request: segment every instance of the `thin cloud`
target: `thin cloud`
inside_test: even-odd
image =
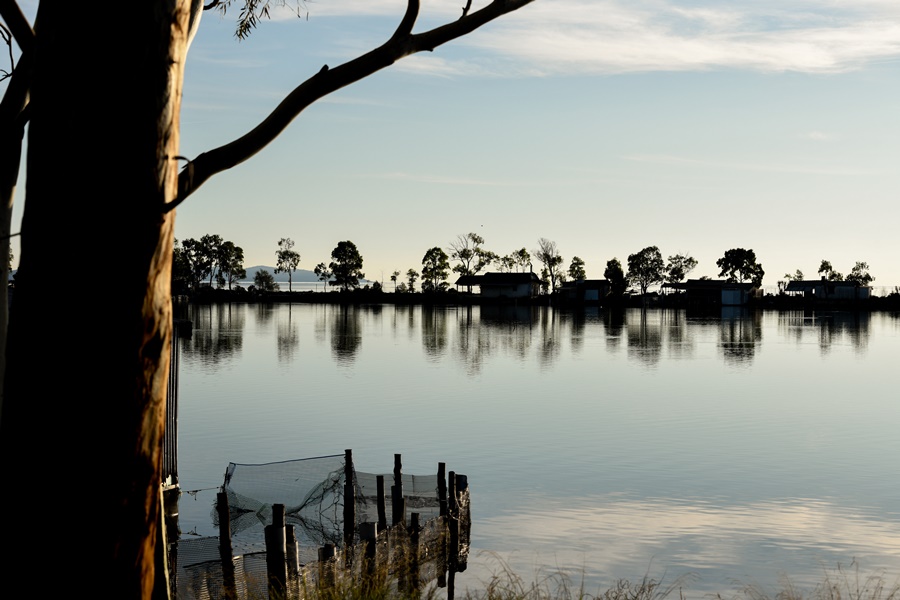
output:
[[[806,133],[803,137],[807,139],[815,141],[820,142],[832,141],[836,139],[835,135],[829,133],[818,131],[811,131]]]
[[[510,181],[488,180],[475,179],[462,177],[422,174],[416,174],[401,172],[378,174],[378,178],[384,179],[422,183],[452,185],[475,186],[506,187],[513,187],[530,186],[531,184],[520,181]]]
[[[670,165],[708,169],[709,168],[745,171],[789,173],[816,175],[869,176],[879,173],[873,170],[838,168],[826,166],[814,166],[728,162],[724,161],[712,161],[665,155],[627,155],[622,157],[624,160],[647,163]]]
[[[725,5],[715,2],[698,3],[679,0],[539,0],[453,43],[479,51],[476,57],[465,57],[466,68],[453,68],[448,62],[426,71],[442,76],[454,73],[528,76],[568,73],[609,74],[630,72],[735,69],[769,72],[835,73],[858,69],[868,64],[900,60],[900,3],[893,0],[836,0],[826,3],[809,0],[766,1]],[[337,0],[326,2],[306,2],[311,18],[376,17],[399,19],[405,9],[405,0]],[[423,2],[420,30],[459,16],[459,3]],[[473,10],[487,4],[486,0],[474,3]],[[287,14],[296,20],[296,7]]]

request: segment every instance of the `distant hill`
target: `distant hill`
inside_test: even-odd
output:
[[[246,276],[241,282],[252,283],[256,274],[260,270],[268,270],[271,274],[272,272],[275,282],[288,284],[288,277],[287,273],[281,273],[275,274],[275,267],[260,265],[246,268]],[[293,271],[291,281],[294,283],[316,283],[320,282],[319,278],[313,271],[301,269]],[[361,286],[372,283],[368,280],[364,279],[359,282]]]
[[[252,283],[257,272],[261,270],[268,270],[273,276],[276,282],[283,283],[288,283],[288,273],[275,273],[275,267],[271,266],[258,265],[246,268],[246,277],[243,281]],[[291,278],[292,282],[319,282],[318,276],[313,271],[301,269],[293,271]]]

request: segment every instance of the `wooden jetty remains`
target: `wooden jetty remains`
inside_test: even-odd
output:
[[[184,539],[169,544],[171,570],[170,597],[181,600],[208,599],[246,600],[265,598],[283,600],[342,596],[341,590],[355,589],[363,598],[385,588],[412,597],[429,584],[446,589],[448,598],[453,598],[456,573],[466,570],[470,535],[470,504],[467,477],[445,469],[445,463],[438,463],[436,474],[421,476],[403,474],[400,454],[395,455],[392,474],[359,473],[354,469],[351,449],[346,454],[263,465],[230,465],[213,513],[220,532],[216,537]],[[386,503],[390,502],[390,524]],[[389,482],[390,495],[385,494]]]

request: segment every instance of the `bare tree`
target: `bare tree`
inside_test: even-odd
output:
[[[533,250],[534,256],[543,264],[546,271],[546,275],[549,281],[551,293],[556,290],[558,282],[562,280],[563,274],[562,267],[563,259],[558,250],[556,242],[551,241],[545,238],[540,238],[537,249]]]
[[[202,3],[197,0],[117,3],[115,9],[74,2],[41,2],[36,16],[41,28],[33,30],[14,0],[1,0],[0,13],[21,51],[0,106],[0,190],[8,224],[26,120],[28,124],[27,186],[15,307],[10,319],[0,439],[5,478],[29,494],[31,512],[43,515],[59,514],[59,490],[74,491],[65,501],[67,514],[104,516],[104,527],[90,527],[86,519],[77,519],[71,534],[79,539],[79,551],[103,577],[90,584],[92,597],[150,598],[154,589],[165,406],[173,325],[170,289],[175,209],[214,175],[242,163],[271,143],[308,105],[413,53],[432,50],[534,0],[495,0],[444,25],[414,35],[420,1],[410,0],[394,35],[378,48],[335,68],[325,67],[295,88],[258,126],[234,141],[188,160],[179,156],[179,114],[187,49]],[[53,281],[40,271],[54,260],[59,247],[78,249],[106,218],[116,223],[103,231],[105,243],[117,251],[106,258],[106,268],[119,276],[116,302],[98,302],[87,294],[69,294],[62,306]],[[28,582],[42,581],[46,572],[33,558],[46,550],[27,519],[10,519],[3,534],[20,545],[7,560],[7,569]],[[62,561],[53,572],[58,581],[85,581],[84,566],[77,561]],[[34,457],[47,455],[48,439],[62,455],[51,471],[33,465]],[[0,501],[5,514],[19,514],[22,497],[8,492]],[[79,188],[80,194],[59,194],[60,181]],[[59,320],[50,318],[63,308],[68,328],[61,333]],[[48,364],[46,349],[52,339],[58,359]],[[103,491],[87,493],[94,476]]]

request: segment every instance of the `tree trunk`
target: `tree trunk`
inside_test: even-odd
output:
[[[166,386],[172,330],[170,285],[174,215],[163,213],[163,204],[175,197],[177,180],[178,122],[188,22],[186,0],[95,5],[69,2],[44,2],[39,7],[28,144],[26,193],[16,294],[10,320],[6,389],[0,430],[0,456],[3,462],[4,493],[0,496],[6,519],[7,570],[35,596],[85,594],[93,598],[149,598],[152,592]],[[63,268],[71,277],[54,278]]]

